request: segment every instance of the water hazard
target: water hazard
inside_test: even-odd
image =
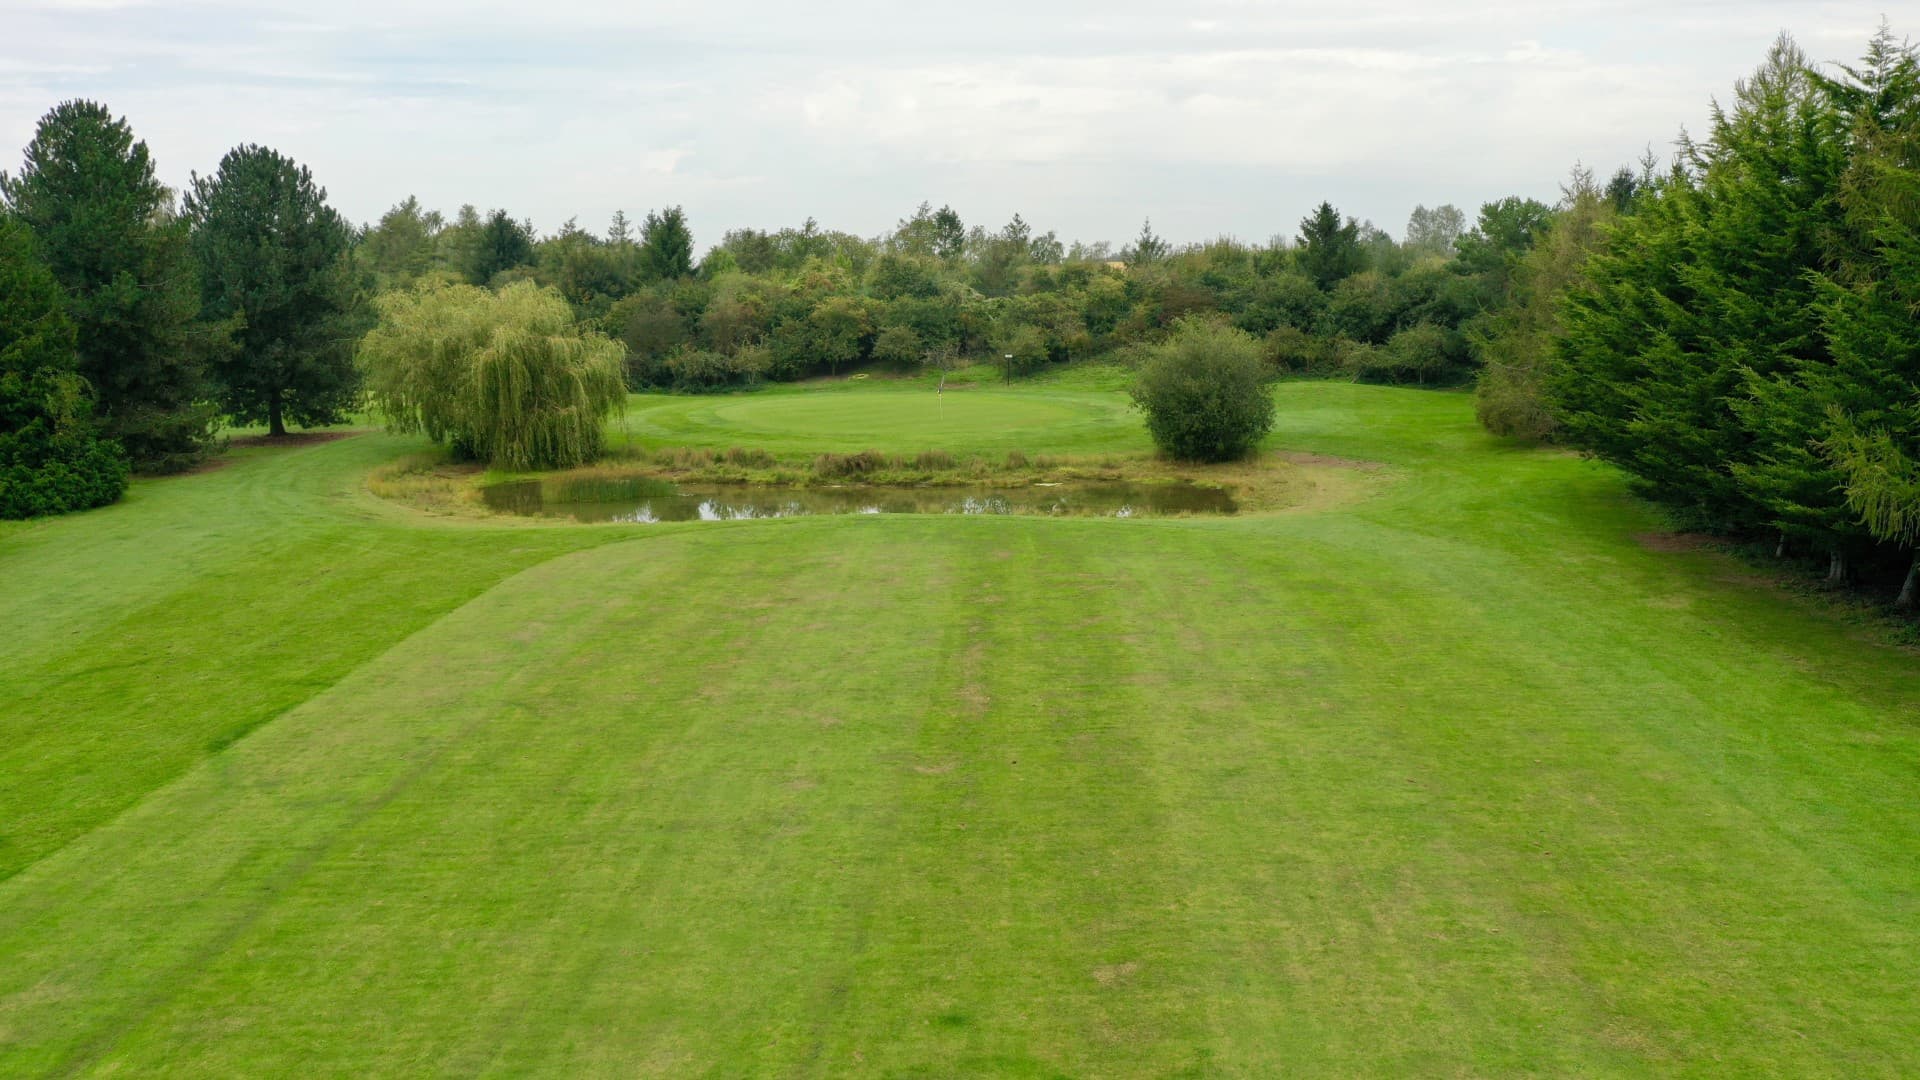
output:
[[[752,485],[681,485],[655,478],[616,478],[528,480],[491,485],[482,491],[486,506],[498,512],[529,516],[563,517],[589,523],[759,519],[829,514],[1019,514],[1126,517],[1235,513],[1237,505],[1226,492],[1190,484],[1072,483],[1011,488],[905,487],[853,486],[786,488]]]

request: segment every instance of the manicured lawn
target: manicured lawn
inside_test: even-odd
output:
[[[613,441],[655,446],[752,447],[779,453],[833,451],[1010,450],[1063,454],[1148,453],[1152,446],[1124,394],[1063,387],[1035,390],[1029,387],[959,386],[937,394],[931,383],[916,381],[848,387],[845,391],[783,387],[742,395],[711,397],[634,395],[623,424],[616,425]]]
[[[1463,396],[1333,384],[1287,384],[1272,448],[1388,463],[1370,498],[1267,516],[1181,520],[853,517],[630,528],[448,522],[417,517],[364,492],[366,470],[418,446],[376,434],[295,450],[255,450],[208,474],[141,484],[125,504],[0,535],[0,1074],[813,1076],[1912,1075],[1920,1060],[1920,661],[1706,552],[1656,552],[1634,538],[1658,527],[1608,469],[1561,454],[1507,449],[1477,432]],[[940,395],[913,384],[633,401],[625,430],[647,445],[1131,454],[1146,444],[1120,393],[1072,383]]]

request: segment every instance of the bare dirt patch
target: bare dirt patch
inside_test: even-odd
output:
[[[1710,537],[1695,533],[1634,533],[1632,539],[1643,548],[1650,551],[1662,553],[1678,553],[1699,551],[1708,548],[1712,542]]]
[[[292,448],[330,442],[364,433],[357,430],[343,431],[321,431],[290,433],[284,436],[254,435],[241,436],[230,439],[227,444],[227,450],[210,456],[191,467],[168,475],[175,476],[201,475],[224,469],[239,460],[227,452],[236,449],[265,448]]]
[[[312,445],[330,442],[364,433],[359,430],[297,431],[278,436],[268,435],[250,435],[236,437],[230,440],[230,446],[235,448],[250,447],[292,447]]]
[[[200,475],[214,472],[234,464],[237,459],[227,454],[221,454],[207,457],[189,468],[159,477],[161,479]]]
[[[1139,965],[1133,961],[1095,968],[1091,974],[1095,981],[1103,986],[1114,986],[1126,980],[1137,972]]]
[[[1353,459],[1302,451],[1277,451],[1276,456],[1292,464],[1308,466],[1317,466],[1358,470],[1368,472],[1380,471],[1387,467],[1385,463],[1358,459]]]

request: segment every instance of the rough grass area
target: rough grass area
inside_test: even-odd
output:
[[[1186,484],[1222,490],[1231,495],[1240,512],[1256,513],[1305,506],[1325,506],[1371,489],[1376,463],[1359,463],[1360,475],[1349,464],[1297,463],[1271,452],[1249,460],[1215,465],[1194,465],[1138,456],[1030,456],[1015,450],[1001,456],[928,451],[919,454],[823,453],[810,458],[777,457],[760,450],[736,448],[720,451],[698,448],[635,448],[592,465],[544,473],[488,473],[447,463],[436,454],[417,455],[373,472],[368,487],[378,495],[436,513],[481,514],[480,487],[512,479],[538,478],[559,484],[651,478],[691,484],[767,485],[787,488],[868,486],[933,488],[987,485],[1004,488],[1077,483]]]
[[[1642,543],[1659,525],[1603,466],[1490,441],[1460,395],[1302,382],[1281,387],[1272,452],[1365,479],[1366,491],[1306,512],[1205,519],[833,517],[691,525],[522,527],[421,513],[370,493],[368,476],[422,447],[378,434],[295,448],[244,448],[226,469],[136,485],[126,504],[0,534],[0,1075],[1215,1076],[1901,1076],[1920,1071],[1920,684],[1918,660],[1808,600],[1764,586],[1721,553]],[[626,421],[637,446],[759,447],[772,454],[1139,455],[1145,439],[1117,393],[1070,384],[948,395],[930,414],[912,386],[884,384],[711,399],[639,399]]]

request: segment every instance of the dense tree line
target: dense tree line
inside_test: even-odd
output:
[[[195,177],[182,205],[156,178],[150,154],[125,121],[98,103],[70,100],[43,116],[17,173],[0,173],[0,274],[15,308],[0,330],[0,349],[10,358],[1,442],[0,515],[16,517],[98,505],[123,491],[128,468],[162,473],[190,466],[207,451],[221,422],[266,423],[273,434],[284,434],[286,419],[309,424],[337,421],[358,399],[360,382],[351,347],[365,328],[363,297],[351,272],[354,231],[339,218],[307,171],[271,150],[246,145],[227,155],[211,178]],[[37,314],[47,296],[55,297],[56,314]]]
[[[1502,433],[1555,438],[1621,466],[1644,494],[1671,508],[1684,526],[1769,541],[1778,552],[1820,555],[1832,583],[1884,575],[1900,581],[1898,604],[1913,607],[1920,572],[1920,329],[1920,59],[1883,27],[1860,64],[1825,75],[1785,36],[1714,114],[1704,139],[1684,139],[1672,167],[1622,195],[1579,184],[1515,276],[1521,297],[1509,306],[1482,349],[1488,363],[1479,388],[1481,419]]]
[[[497,287],[527,279],[558,289],[580,315],[626,345],[632,385],[696,391],[835,373],[864,363],[904,368],[973,358],[1008,364],[1013,374],[1159,341],[1183,318],[1214,318],[1256,338],[1266,363],[1275,371],[1347,375],[1377,381],[1440,384],[1463,381],[1480,361],[1476,344],[1490,319],[1510,302],[1513,273],[1553,212],[1539,201],[1513,197],[1487,204],[1472,223],[1454,207],[1416,208],[1402,242],[1323,203],[1301,221],[1297,235],[1260,246],[1227,239],[1175,249],[1148,225],[1124,248],[1061,242],[1053,232],[1037,233],[1019,214],[998,230],[966,225],[954,209],[923,204],[886,234],[872,239],[823,229],[811,219],[794,229],[729,231],[697,262],[685,217],[677,207],[648,215],[637,235],[621,215],[602,238],[568,223],[555,235],[519,246],[518,263],[506,266],[490,256],[498,247],[475,240],[512,216],[463,208],[452,224],[408,198],[363,234],[364,272],[372,288],[390,288],[429,278]]]

